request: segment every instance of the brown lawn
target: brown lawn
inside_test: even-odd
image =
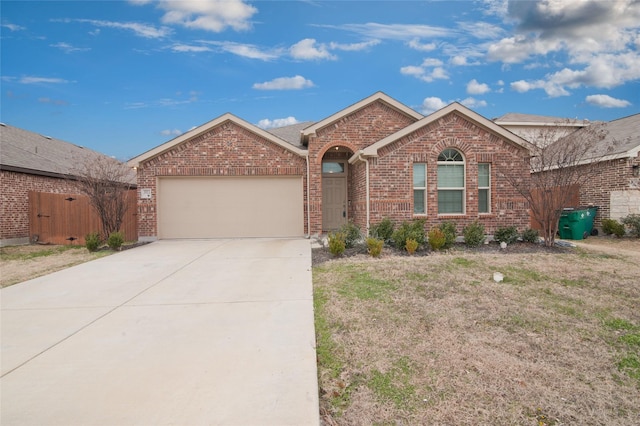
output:
[[[417,257],[391,256],[375,259],[363,255],[326,262],[313,267],[322,422],[329,425],[421,424],[475,425],[482,424],[513,425],[640,425],[640,240],[624,240],[624,246],[592,238],[584,242],[598,247],[599,251],[581,247],[569,251],[504,253],[499,251],[469,252],[461,251]],[[494,282],[493,272],[502,272],[505,281]]]

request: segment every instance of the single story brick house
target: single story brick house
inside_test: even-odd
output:
[[[8,125],[0,122],[0,246],[30,243],[29,202],[29,191],[59,194],[77,194],[77,189],[74,184],[74,170],[77,170],[79,164],[104,155],[95,151],[61,140]]]
[[[459,228],[476,220],[484,224],[489,234],[499,226],[514,225],[523,230],[529,223],[528,205],[507,182],[504,175],[515,175],[529,179],[530,143],[458,103],[454,103],[428,116],[424,116],[383,93],[378,92],[316,123],[304,123],[267,131],[228,113],[131,159],[128,164],[137,169],[139,205],[139,239],[238,237],[274,237],[316,235],[336,229],[351,220],[364,230],[388,217],[397,222],[425,218],[427,228],[447,220],[455,222]]]
[[[631,214],[640,214],[640,113],[611,121],[602,124],[606,135],[587,155],[593,161],[599,162],[598,174],[580,183],[579,198],[579,204],[583,206],[594,205],[599,207],[595,223],[597,227],[601,226],[601,220],[605,218],[620,219]],[[586,130],[577,130],[577,134]]]

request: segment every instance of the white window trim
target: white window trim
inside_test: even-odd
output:
[[[412,199],[413,203],[413,216],[427,216],[428,209],[427,190],[427,183],[428,179],[427,170],[427,164],[422,162],[417,162],[413,163],[412,170],[412,185],[413,183],[413,171],[416,165],[421,165],[424,167],[425,185],[424,187],[419,187],[413,186]],[[416,190],[422,190],[424,195],[423,194],[424,206],[424,213],[415,213],[415,199],[414,195]]]

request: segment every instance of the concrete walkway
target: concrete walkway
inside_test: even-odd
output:
[[[159,241],[0,290],[1,337],[0,425],[20,425],[317,425],[319,421],[311,276],[311,253],[309,240],[276,239]]]

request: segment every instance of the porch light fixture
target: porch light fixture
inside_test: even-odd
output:
[[[632,174],[635,178],[636,177],[640,176],[640,165],[633,165],[632,168]]]

